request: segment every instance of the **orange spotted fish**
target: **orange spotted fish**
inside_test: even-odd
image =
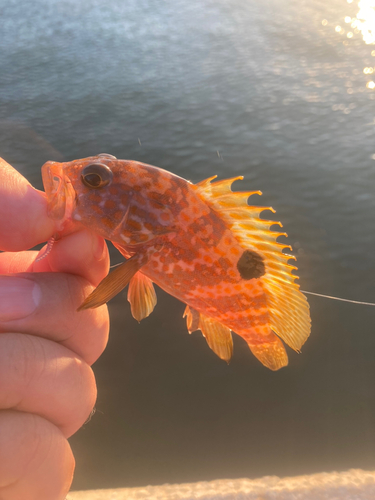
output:
[[[270,227],[278,222],[261,219],[259,215],[266,208],[247,205],[248,197],[258,192],[232,192],[231,184],[242,176],[212,183],[216,176],[195,184],[162,169],[135,161],[119,160],[107,153],[95,156],[66,163],[48,162],[42,167],[43,181],[48,201],[48,215],[56,221],[57,234],[68,226],[88,228],[113,243],[126,259],[124,263],[114,269],[85,300],[79,310],[97,307],[107,302],[129,284],[128,298],[133,316],[139,321],[149,315],[157,304],[153,282],[186,304],[185,315],[189,333],[200,329],[210,348],[221,358],[228,362],[232,355],[233,347],[231,331],[243,338],[259,361],[272,370],[277,370],[289,363],[282,340],[298,352],[310,334],[310,319],[308,302],[295,282],[296,277],[291,271],[297,268],[287,263],[293,256],[282,253],[289,246],[277,242],[277,238],[285,233],[271,231]]]

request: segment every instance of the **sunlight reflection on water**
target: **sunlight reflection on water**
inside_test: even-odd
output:
[[[348,46],[351,40],[355,40],[357,36],[362,38],[363,42],[367,45],[375,45],[375,0],[358,0],[358,11],[355,16],[346,15],[343,20],[344,27],[340,24],[334,24],[333,27],[336,33],[344,37],[343,45]],[[363,67],[363,74],[368,75],[372,75],[375,71],[375,67],[371,65]],[[375,89],[375,82],[369,79],[366,83],[366,88],[370,90]],[[332,24],[326,19],[322,19],[322,26],[329,26]],[[347,0],[347,4],[352,4],[354,0]],[[375,56],[375,50],[371,50],[371,56]],[[348,93],[352,93],[352,91],[348,91]]]
[[[375,0],[360,0],[358,3],[359,11],[357,14],[356,19],[352,20],[351,26],[360,30],[364,41],[367,44],[375,44]]]

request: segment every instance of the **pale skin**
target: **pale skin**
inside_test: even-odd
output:
[[[54,233],[54,223],[48,218],[44,194],[32,188],[26,179],[0,158],[0,251],[0,314],[0,500],[64,500],[72,480],[75,463],[67,438],[77,431],[89,417],[96,401],[96,386],[91,366],[104,350],[107,342],[109,327],[107,306],[79,312],[75,312],[83,300],[106,275],[110,266],[107,247],[103,239],[84,229],[65,236],[54,244],[50,254],[36,263],[38,252],[26,250],[50,238]]]

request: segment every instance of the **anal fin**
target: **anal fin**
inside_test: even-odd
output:
[[[85,300],[78,309],[78,311],[86,309],[99,307],[107,302],[116,295],[124,288],[139,269],[145,264],[147,260],[144,255],[135,254],[135,255],[128,259],[124,263],[117,267],[102,280],[97,287]]]
[[[183,317],[186,317],[187,325],[188,332],[191,334],[193,332],[199,329],[199,323],[200,313],[196,310],[191,308],[187,305],[184,312]]]
[[[151,314],[157,302],[157,299],[153,284],[151,280],[141,272],[137,272],[131,279],[129,285],[127,298],[131,306],[131,311],[134,318],[139,322]]]
[[[248,345],[251,351],[254,355],[263,365],[274,371],[280,370],[279,369],[288,365],[288,357],[284,346],[282,342],[277,336],[270,342],[263,343],[259,344],[252,344],[248,342]]]
[[[204,315],[193,309],[187,306],[184,313],[184,318],[186,315],[187,321],[187,325],[189,333],[196,330],[200,329],[208,345],[219,358],[224,360],[228,363],[232,357],[233,351],[233,342],[231,332],[231,330],[223,325],[219,322],[209,317]]]

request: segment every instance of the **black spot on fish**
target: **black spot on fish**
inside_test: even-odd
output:
[[[251,250],[245,250],[239,260],[238,259],[237,267],[240,274],[243,279],[248,280],[256,278],[259,278],[265,274],[265,267],[263,259],[259,254]]]

